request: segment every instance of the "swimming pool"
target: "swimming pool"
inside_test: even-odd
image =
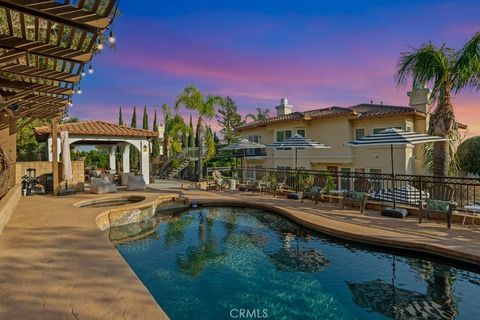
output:
[[[137,224],[110,229],[111,238],[118,250],[166,313],[173,319],[266,319],[385,319],[390,318],[475,319],[480,311],[480,274],[419,258],[378,251],[360,245],[339,241],[299,226],[283,217],[263,210],[246,208],[201,207],[177,213],[159,213],[154,218]]]

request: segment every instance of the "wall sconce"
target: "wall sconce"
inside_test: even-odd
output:
[[[148,150],[148,148],[145,144],[143,147],[143,152],[145,152],[145,154]]]

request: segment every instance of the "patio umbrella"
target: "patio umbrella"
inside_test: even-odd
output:
[[[69,180],[73,179],[72,165],[71,158],[69,140],[69,136],[68,131],[61,131],[60,134],[62,150],[62,156],[63,172],[62,176],[66,183],[66,189],[68,189],[68,184],[67,180]]]
[[[356,147],[367,147],[390,146],[392,177],[393,188],[395,191],[396,181],[394,167],[394,145],[399,146],[403,146],[424,143],[442,141],[448,141],[448,139],[442,137],[419,133],[406,131],[394,128],[390,128],[375,134],[365,136],[357,140],[352,141],[346,144],[347,146]],[[393,192],[393,199],[394,209],[396,209],[396,199],[395,192]]]
[[[325,145],[307,138],[306,138],[299,134],[296,134],[282,141],[276,142],[272,144],[268,145],[268,147],[277,148],[275,149],[292,148],[295,150],[295,157],[294,168],[297,169],[298,149],[312,148],[321,149],[327,148],[331,148],[331,146]]]
[[[266,146],[262,144],[250,141],[250,140],[243,138],[241,138],[238,142],[228,145],[220,149],[221,150],[233,151],[238,150],[243,150],[243,177],[245,181],[246,158],[246,150],[251,149],[258,149],[265,148]]]

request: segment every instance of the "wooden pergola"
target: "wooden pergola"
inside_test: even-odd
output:
[[[16,123],[19,118],[29,119],[24,123],[40,118],[52,120],[52,136],[57,134],[57,119],[64,115],[66,109],[72,102],[72,97],[82,78],[82,73],[95,54],[103,44],[104,34],[109,27],[116,12],[117,0],[0,0],[0,145],[6,149],[13,164],[16,159],[15,145],[16,135]]]

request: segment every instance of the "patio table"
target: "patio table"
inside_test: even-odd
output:
[[[465,212],[464,218],[462,224],[462,226],[464,226],[467,214],[470,212],[472,215],[472,225],[474,225],[475,214],[480,213],[480,205],[466,205],[468,206],[464,206]]]
[[[332,198],[335,198],[340,200],[347,191],[348,190],[341,190],[333,189],[335,190],[330,190],[328,194],[322,196],[328,197],[329,199],[329,204],[331,204]]]

